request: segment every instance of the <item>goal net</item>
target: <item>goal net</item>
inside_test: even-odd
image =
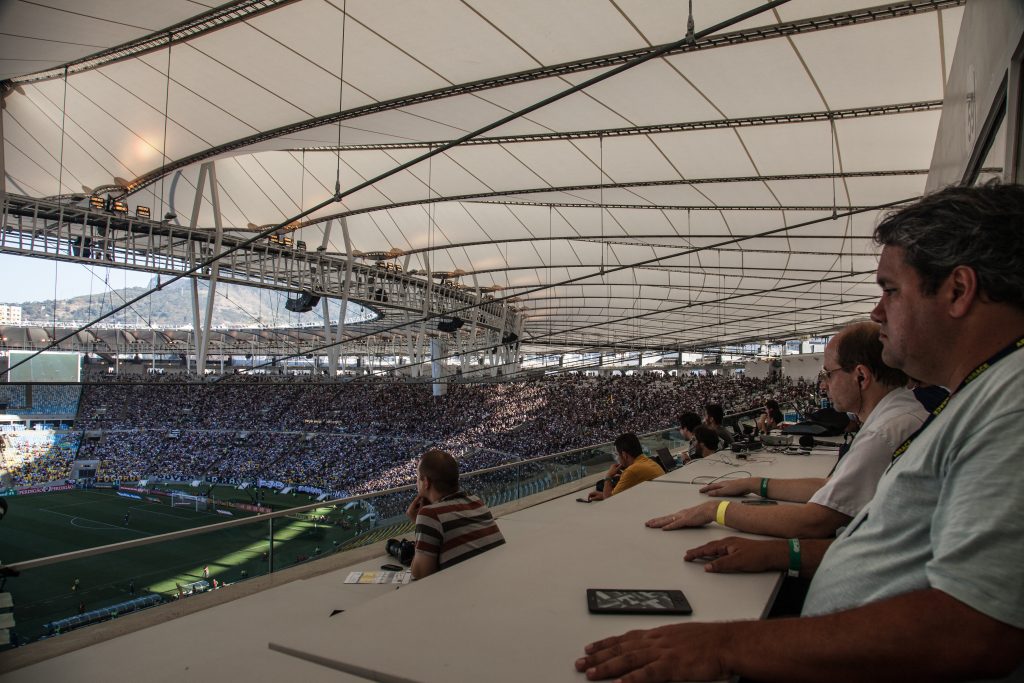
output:
[[[177,492],[173,492],[171,498],[171,507],[187,507],[199,511],[204,511],[208,510],[208,499],[202,496],[198,496]]]

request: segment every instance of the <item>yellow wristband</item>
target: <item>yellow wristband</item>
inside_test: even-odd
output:
[[[725,515],[726,510],[730,504],[731,501],[723,501],[718,504],[716,515],[716,523],[722,526],[726,526]]]

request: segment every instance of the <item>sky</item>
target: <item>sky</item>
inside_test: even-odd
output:
[[[107,281],[115,288],[146,286],[153,275],[147,273],[115,269],[108,269],[20,256],[0,254],[0,303],[16,304],[54,299],[55,285],[58,300],[77,296],[101,293],[108,289]]]

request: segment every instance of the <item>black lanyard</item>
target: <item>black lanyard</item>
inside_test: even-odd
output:
[[[911,444],[946,407],[954,395],[970,383],[974,381],[999,361],[1024,346],[1024,335],[999,351],[991,357],[979,365],[967,375],[957,388],[946,397],[931,413],[919,429],[904,441],[893,453],[890,468],[903,453],[908,449]]]

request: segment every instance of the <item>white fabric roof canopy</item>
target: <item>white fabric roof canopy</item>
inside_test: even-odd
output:
[[[724,30],[728,45],[711,41],[647,62],[344,197],[314,214],[292,237],[319,246],[327,216],[346,215],[354,249],[365,252],[403,251],[397,262],[419,271],[464,271],[461,283],[493,288],[497,297],[515,297],[528,316],[523,341],[575,349],[597,344],[649,347],[688,347],[817,333],[866,315],[874,303],[875,250],[869,241],[877,210],[832,219],[832,214],[915,196],[923,192],[962,10],[958,2],[909,2],[883,6],[874,19],[857,12],[877,2],[794,0]],[[343,191],[619,63],[595,58],[675,42],[686,34],[687,4],[616,0],[478,1],[300,0],[267,5],[252,16],[130,58],[41,81],[29,75],[40,69],[164,29],[205,9],[194,2],[14,2],[3,7],[5,31],[28,37],[0,49],[0,66],[18,87],[6,97],[3,124],[8,191],[46,197],[135,179],[128,203],[174,210],[187,222],[202,160],[216,159],[224,225],[237,230],[282,222],[332,196],[338,168]],[[757,6],[750,0],[694,0],[696,32]],[[327,250],[345,250],[336,223]],[[793,22],[823,15],[832,19],[795,28]],[[212,211],[205,201],[199,223],[212,225]],[[19,49],[36,61],[15,61]],[[173,172],[154,175],[166,161]]]

